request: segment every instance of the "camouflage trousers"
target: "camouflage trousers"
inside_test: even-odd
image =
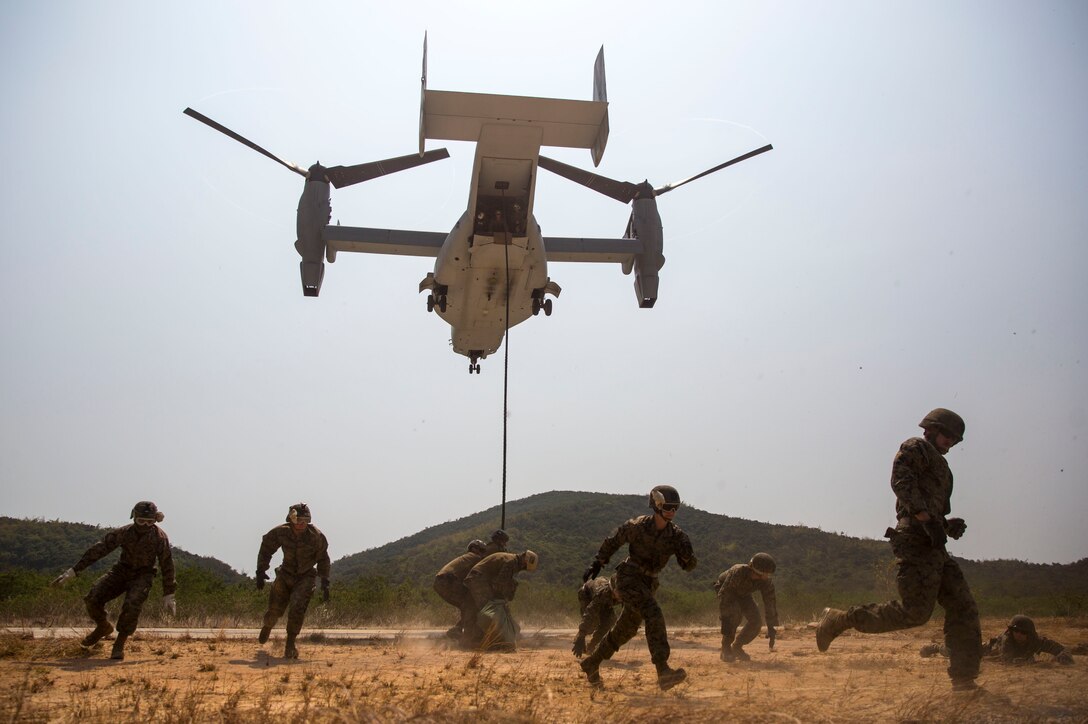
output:
[[[667,662],[671,653],[664,616],[654,596],[659,584],[657,577],[644,574],[639,568],[624,561],[617,569],[617,586],[622,608],[621,612],[616,622],[602,639],[597,649],[591,649],[592,654],[607,660],[638,632],[640,625],[645,622],[647,643],[652,662],[659,667]]]
[[[599,616],[597,623],[592,630],[592,635],[586,650],[591,653],[600,643],[608,633],[612,627],[615,621],[615,615],[613,609],[610,607],[602,610]]]
[[[722,651],[727,650],[735,641],[738,646],[743,646],[749,643],[757,637],[760,631],[762,622],[759,610],[752,595],[735,596],[724,592],[719,598],[719,609],[721,625],[722,643]],[[743,619],[746,623],[739,633],[735,632]]]
[[[949,675],[954,679],[974,679],[979,673],[981,654],[981,632],[978,609],[960,567],[943,548],[933,548],[926,537],[900,530],[890,540],[897,562],[897,584],[900,600],[851,607],[847,612],[847,621],[856,630],[866,633],[878,633],[914,627],[927,623],[937,603],[945,610],[944,636],[950,655]]]
[[[271,586],[268,609],[264,615],[263,626],[267,628],[274,627],[279,618],[287,611],[286,633],[290,635],[297,635],[301,630],[309,604],[316,587],[316,572],[311,572],[301,575],[288,574],[277,569],[276,577]]]
[[[108,602],[124,594],[124,599],[121,611],[117,620],[116,629],[119,634],[130,635],[136,630],[140,612],[150,592],[155,573],[153,569],[146,572],[134,574],[112,568],[97,580],[83,600],[89,615],[97,625],[108,623],[107,613],[105,607]]]
[[[458,579],[453,573],[435,576],[433,587],[436,593],[446,602],[458,609],[459,613],[458,627],[464,627],[464,615],[466,599],[471,602],[472,597],[462,580]]]

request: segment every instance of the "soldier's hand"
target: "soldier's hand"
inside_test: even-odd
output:
[[[330,583],[328,578],[322,580],[321,588],[322,592],[322,602],[327,604],[330,600]]]
[[[600,573],[602,566],[601,562],[595,558],[594,560],[584,573],[582,580],[585,582],[595,577]]]
[[[163,596],[162,603],[164,608],[172,617],[176,617],[176,605],[175,594],[168,594]]]
[[[775,646],[776,640],[776,629],[772,626],[768,626],[767,634],[768,642],[768,646],[769,650],[773,650]]]
[[[946,521],[946,529],[949,536],[954,539],[960,539],[964,534],[967,526],[964,520],[960,518],[951,518]]]
[[[586,645],[585,638],[579,635],[574,641],[572,651],[575,657],[581,658],[584,654]]]
[[[270,579],[266,572],[262,571],[257,571],[255,578],[256,578],[256,586],[257,590],[263,590],[266,581]]]
[[[60,586],[76,576],[76,573],[73,568],[69,568],[52,581],[50,585],[56,586]]]
[[[933,548],[943,548],[947,541],[947,536],[941,521],[937,518],[931,517],[923,524],[923,528],[930,541]]]

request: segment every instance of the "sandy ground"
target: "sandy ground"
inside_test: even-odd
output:
[[[667,720],[690,722],[749,721],[1088,721],[1088,657],[1077,656],[1074,666],[1061,666],[1044,654],[1035,665],[1013,666],[985,661],[977,692],[951,692],[943,658],[920,658],[919,646],[940,639],[939,622],[906,632],[869,636],[848,632],[825,655],[816,651],[812,626],[791,627],[781,633],[773,653],[761,637],[748,646],[752,662],[726,665],[719,660],[719,636],[711,629],[673,629],[671,664],[687,669],[689,680],[667,692],[659,692],[643,635],[634,639],[601,669],[605,690],[591,690],[569,649],[573,632],[527,631],[517,653],[483,653],[460,650],[431,631],[380,632],[364,637],[337,636],[335,632],[299,639],[301,659],[283,660],[282,629],[264,647],[256,643],[255,632],[234,631],[197,638],[181,631],[136,633],[122,662],[110,661],[108,641],[87,652],[77,645],[83,630],[44,636],[9,630],[0,634],[0,718],[5,721],[264,721],[275,715],[285,721],[435,721],[614,722]],[[1041,632],[1070,646],[1088,641],[1088,621],[1039,620]],[[984,621],[984,635],[994,635],[1004,627],[1002,621]]]

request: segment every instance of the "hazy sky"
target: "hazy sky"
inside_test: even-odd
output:
[[[511,331],[508,499],[556,489],[635,493],[669,481],[689,504],[716,513],[877,538],[892,521],[891,458],[930,407],[949,406],[967,419],[967,439],[948,455],[956,480],[953,511],[969,523],[955,555],[1067,563],[1088,555],[1088,9],[1084,2],[693,2],[261,3],[24,2],[0,8],[0,155],[5,160],[0,308],[0,510],[14,516],[122,525],[135,500],[157,500],[174,544],[252,572],[261,534],[283,519],[290,502],[308,501],[337,558],[500,503],[504,347],[473,376],[449,346],[449,330],[416,291],[432,260],[343,254],[327,270],[320,299],[302,297],[293,242],[301,178],[180,113],[192,106],[295,163],[352,164],[416,150],[421,46],[429,31],[429,88],[589,99],[596,51],[605,45],[612,134],[599,173],[665,185],[771,141],[775,150],[662,197],[666,258],[657,307],[642,310],[618,265],[553,264],[548,274],[564,288],[551,317],[535,317]],[[349,225],[448,231],[467,203],[473,145],[452,141],[449,160],[333,193],[333,217]],[[619,236],[629,211],[616,202],[542,171],[534,210],[545,235]],[[554,149],[549,155],[592,169],[588,152]]]

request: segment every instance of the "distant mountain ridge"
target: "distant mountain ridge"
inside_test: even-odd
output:
[[[691,537],[698,561],[697,569],[685,574],[672,562],[661,575],[662,588],[709,592],[719,573],[735,563],[747,562],[754,553],[764,551],[774,555],[779,566],[774,580],[781,595],[817,598],[830,592],[862,596],[858,603],[894,595],[894,559],[886,541],[850,537],[803,526],[776,525],[711,513],[684,505],[675,521]],[[506,524],[511,550],[533,549],[540,557],[539,569],[526,578],[544,584],[574,588],[604,539],[625,520],[649,513],[647,496],[563,491],[553,491],[506,503]],[[473,537],[487,540],[500,521],[499,506],[459,519],[433,526],[386,545],[341,558],[332,565],[334,578],[382,577],[391,582],[429,586],[437,569],[462,552]],[[1035,564],[1018,561],[971,561],[959,559],[969,583],[978,596],[997,597],[1015,608],[1015,600],[1041,596],[1069,597],[1074,608],[1088,608],[1088,557],[1071,564]],[[627,556],[625,547],[611,560],[606,573]]]

